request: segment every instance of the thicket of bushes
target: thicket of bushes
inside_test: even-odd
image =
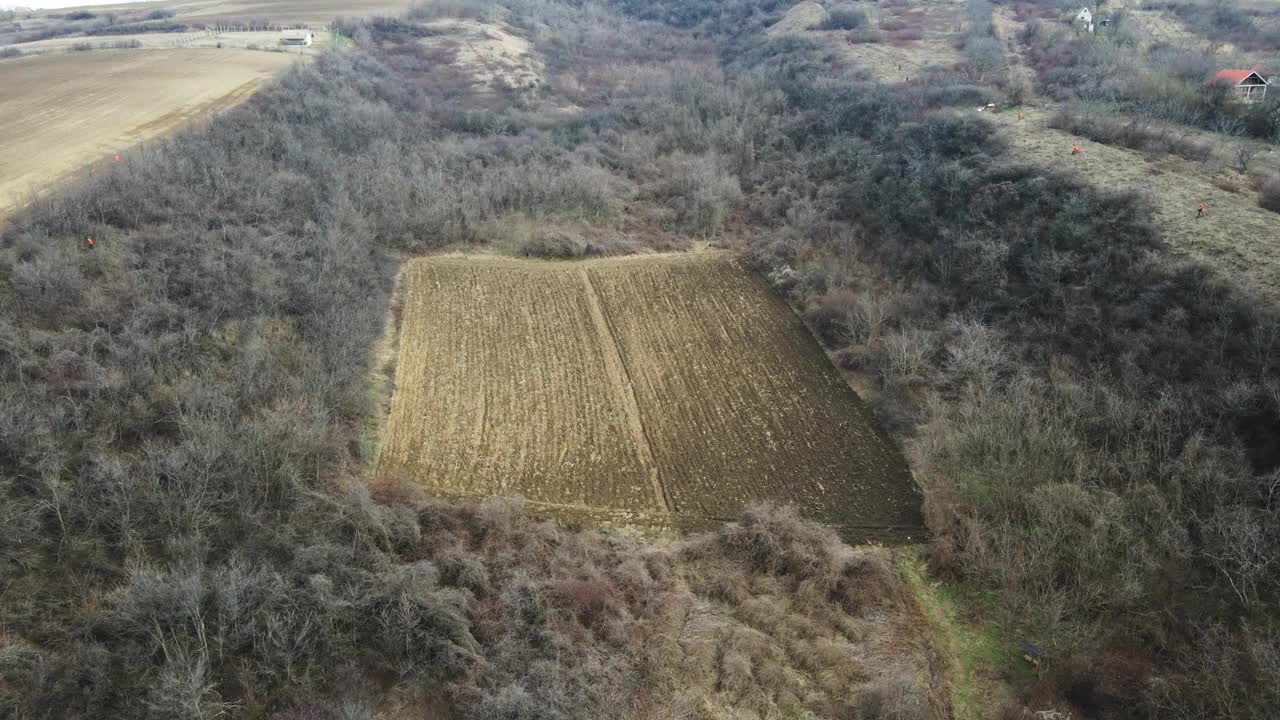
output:
[[[1174,126],[1154,123],[1134,117],[1126,117],[1118,113],[1067,107],[1058,111],[1049,121],[1049,126],[1105,144],[1117,145],[1137,150],[1159,154],[1174,154],[1190,160],[1201,161],[1209,159],[1213,153],[1213,146]]]
[[[43,24],[32,30],[25,30],[17,23],[8,28],[0,29],[0,43],[18,44],[60,37],[127,35],[155,32],[184,32],[192,29],[187,23],[163,21],[174,15],[171,11],[145,13],[138,11],[100,15],[87,12],[78,12],[59,17],[49,16],[56,21]]]
[[[389,685],[417,702],[442,694],[462,717],[605,717],[641,697],[669,699],[662,712],[697,717],[708,697],[735,712],[917,717],[935,710],[911,676],[846,665],[860,610],[902,607],[882,557],[853,554],[816,528],[765,513],[669,552],[598,533],[569,534],[497,504],[461,510],[414,500],[405,486],[364,489],[357,427],[371,411],[368,352],[387,306],[395,254],[491,240],[505,218],[541,217],[644,238],[714,230],[733,207],[745,207],[755,257],[847,364],[867,374],[872,404],[887,425],[907,434],[927,497],[934,569],[990,591],[1002,627],[1041,642],[1052,662],[1043,683],[1099,717],[1268,717],[1280,682],[1280,640],[1270,621],[1280,584],[1277,453],[1280,412],[1276,315],[1201,267],[1168,258],[1141,201],[1010,161],[989,124],[951,111],[989,93],[954,69],[927,72],[908,91],[833,73],[822,49],[797,37],[765,41],[751,34],[785,9],[778,3],[618,3],[650,21],[631,23],[594,6],[520,3],[508,17],[548,51],[552,108],[569,99],[586,110],[569,116],[528,106],[467,107],[403,20],[350,28],[374,53],[324,54],[202,130],[178,134],[15,216],[0,241],[0,516],[9,519],[1,565],[0,710],[17,717],[211,717],[232,705],[285,718],[336,716],[334,695],[359,717]],[[718,630],[690,646],[675,631],[693,616]],[[652,24],[695,27],[701,38]]]
[[[1280,460],[1272,440],[1280,430],[1280,370],[1274,361],[1280,326],[1276,313],[1203,267],[1176,260],[1166,252],[1143,201],[1011,161],[989,124],[948,108],[971,105],[976,89],[955,72],[936,70],[904,90],[831,75],[822,50],[802,39],[724,39],[725,82],[717,94],[740,96],[730,107],[767,109],[767,123],[752,113],[703,112],[702,128],[772,127],[753,138],[751,163],[741,175],[757,234],[754,248],[762,269],[792,297],[843,362],[867,374],[873,403],[886,425],[914,436],[910,444],[927,496],[935,569],[996,592],[991,611],[1013,632],[1034,635],[1055,659],[1042,684],[1092,715],[1107,717],[1185,716],[1266,717],[1280,676],[1280,638],[1268,624],[1280,576],[1274,553],[1280,542],[1274,491]],[[884,274],[874,285],[866,282],[869,266]],[[1233,669],[1221,677],[1210,675],[1214,665]]]
[[[1213,73],[1225,66],[1251,67],[1256,61],[1245,58],[1218,58],[1203,49],[1155,44],[1147,49],[1123,32],[1123,23],[1115,23],[1115,29],[1093,34],[1073,32],[1060,24],[1031,19],[1018,39],[1027,47],[1025,57],[1035,70],[1042,92],[1060,101],[1077,100],[1121,103],[1127,112],[1147,122],[1175,123],[1233,135],[1245,135],[1274,142],[1280,141],[1280,98],[1267,98],[1265,102],[1246,104],[1235,102],[1232,88],[1207,84]]]
[[[979,84],[1004,85],[1007,80],[1007,63],[1002,42],[996,31],[992,15],[995,8],[989,0],[969,0],[966,4],[966,29],[961,41],[966,60],[960,69],[967,75],[970,82]]]
[[[992,127],[974,116],[930,111],[930,92],[824,80],[821,72],[784,72],[803,64],[804,47],[737,50],[731,78],[766,72],[786,96],[788,144],[806,151],[782,164],[760,160],[748,184],[759,190],[749,201],[757,221],[771,227],[754,246],[761,266],[801,306],[842,362],[868,375],[873,405],[886,425],[915,436],[909,443],[926,496],[934,569],[997,591],[992,610],[1012,629],[1035,635],[1056,660],[1042,681],[1094,716],[1266,717],[1280,674],[1280,637],[1268,624],[1280,579],[1280,520],[1275,503],[1279,462],[1273,439],[1280,433],[1280,321],[1275,312],[1204,268],[1168,256],[1142,200],[1008,160]],[[1234,669],[1226,678],[1205,675],[1213,662]],[[884,274],[881,283],[867,284],[868,265]]]
[[[565,5],[515,17],[573,46],[555,62],[670,51],[646,67],[583,64],[568,85],[587,109],[576,115],[519,108],[485,109],[425,76],[436,69],[395,22],[357,29],[373,50],[326,53],[292,69],[237,110],[149,145],[12,215],[0,235],[0,506],[6,532],[0,553],[0,716],[19,718],[372,717],[383,701],[464,718],[597,718],[636,708],[672,717],[866,715],[872,707],[921,718],[942,702],[921,680],[928,653],[900,636],[920,620],[883,551],[847,549],[830,533],[781,510],[754,511],[716,533],[658,547],[604,531],[569,531],[501,501],[465,508],[429,503],[412,484],[365,485],[369,446],[359,434],[378,400],[369,396],[370,352],[388,309],[397,254],[498,241],[506,219],[620,234],[623,214],[635,245],[674,232],[715,232],[757,155],[743,149],[775,135],[780,95],[727,89],[693,42],[669,31],[655,43],[629,21]]]
[[[1266,209],[1271,210],[1276,212],[1280,212],[1280,176],[1271,176],[1263,180],[1259,190],[1259,204]]]
[[[854,7],[837,7],[830,10],[826,19],[820,24],[819,29],[826,30],[855,30],[865,28],[868,24],[868,19],[863,11]]]

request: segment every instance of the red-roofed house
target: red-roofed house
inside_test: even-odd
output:
[[[1217,72],[1211,80],[1211,84],[1221,84],[1228,85],[1234,88],[1239,99],[1245,102],[1254,102],[1262,100],[1265,96],[1269,82],[1256,71],[1236,69],[1224,69]]]

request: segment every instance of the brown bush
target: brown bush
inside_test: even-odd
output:
[[[1224,191],[1234,193],[1239,193],[1246,189],[1247,185],[1244,181],[1234,178],[1220,176],[1216,176],[1211,181],[1213,185]]]
[[[581,578],[572,578],[559,581],[556,585],[555,592],[562,606],[574,614],[582,622],[589,625],[597,616],[611,606],[611,588],[599,579]]]
[[[1258,190],[1259,196],[1258,202],[1261,207],[1276,212],[1280,212],[1280,176],[1272,176],[1263,180],[1260,185]]]

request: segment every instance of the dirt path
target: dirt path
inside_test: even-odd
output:
[[[1026,110],[1020,123],[1015,112],[998,113],[990,116],[1003,130],[1017,156],[1024,161],[1049,167],[1074,169],[1087,181],[1109,190],[1135,190],[1148,196],[1152,201],[1160,231],[1175,251],[1208,263],[1230,277],[1237,278],[1266,299],[1280,298],[1280,214],[1260,208],[1253,191],[1230,192],[1214,185],[1201,167],[1173,157],[1152,161],[1140,153],[1123,148],[1101,144],[1047,126],[1052,109]],[[1195,211],[1199,203],[1206,203],[1207,216],[1197,219]],[[1081,148],[1081,154],[1073,157],[1069,152],[1074,144]]]
[[[585,298],[601,344],[604,349],[605,371],[616,393],[630,429],[641,465],[647,469],[657,505],[665,512],[670,513],[672,509],[670,501],[664,488],[648,434],[645,428],[635,394],[631,376],[622,357],[616,336],[601,306],[599,296],[588,273],[583,269],[579,273],[584,289]]]
[[[997,34],[1004,44],[1010,79],[1016,83],[1022,83],[1029,91],[1034,92],[1035,84],[1035,73],[1026,62],[1019,36],[1025,28],[1025,23],[1017,20],[1011,8],[1001,5],[995,7],[992,18]]]

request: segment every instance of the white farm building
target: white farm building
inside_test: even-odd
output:
[[[280,43],[282,45],[312,46],[313,42],[313,34],[311,30],[307,29],[286,29],[281,32]]]

